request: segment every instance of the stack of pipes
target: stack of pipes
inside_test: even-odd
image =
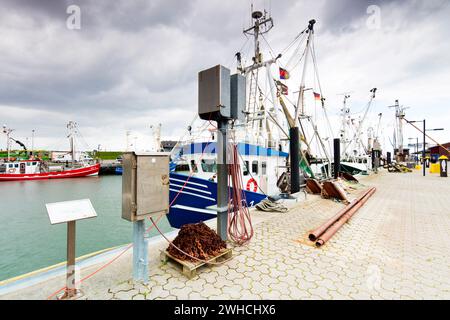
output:
[[[331,218],[321,226],[313,231],[309,235],[309,239],[314,242],[317,247],[320,247],[326,243],[346,222],[350,220],[352,216],[356,213],[375,192],[377,188],[373,187],[366,191],[358,198],[354,200],[348,205]]]

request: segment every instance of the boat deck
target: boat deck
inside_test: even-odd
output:
[[[168,246],[161,238],[149,246],[150,280],[147,285],[131,283],[131,249],[111,265],[83,283],[82,288],[87,299],[450,299],[450,179],[433,175],[421,176],[420,172],[393,174],[383,172],[363,178],[362,185],[350,195],[355,197],[369,186],[377,186],[377,192],[331,240],[320,249],[313,247],[306,239],[308,231],[318,226],[342,208],[343,204],[309,195],[307,200],[294,204],[288,213],[272,213],[254,212],[255,236],[249,246],[233,248],[234,259],[221,266],[206,267],[199,271],[197,276],[189,281],[172,263],[162,264],[159,258],[159,250]],[[44,299],[57,289],[64,285],[64,274],[40,284],[1,296],[0,299]],[[97,265],[82,270],[82,277],[98,267]]]

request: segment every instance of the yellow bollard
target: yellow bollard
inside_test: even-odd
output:
[[[430,173],[433,174],[439,174],[440,172],[440,164],[438,163],[430,163]]]

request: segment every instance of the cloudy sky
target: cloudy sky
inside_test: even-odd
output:
[[[162,123],[162,138],[176,138],[181,135],[197,111],[197,71],[220,63],[233,69],[237,66],[233,56],[247,41],[241,31],[250,24],[250,0],[217,1],[213,0],[122,0],[118,1],[86,0],[0,0],[0,123],[14,129],[14,137],[25,142],[31,135],[32,128],[36,130],[35,146],[39,148],[67,148],[65,125],[70,120],[76,121],[88,146],[92,149],[99,145],[108,150],[125,148],[125,132],[130,129],[138,138],[138,146],[144,146],[152,125]],[[383,123],[386,136],[392,132],[393,110],[388,108],[397,99],[407,107],[407,118],[415,120],[426,118],[430,128],[446,128],[444,132],[431,133],[442,142],[450,142],[450,0],[411,1],[407,0],[304,0],[253,0],[255,8],[270,10],[276,26],[266,37],[274,52],[280,52],[313,18],[317,19],[315,42],[322,87],[333,123],[342,103],[341,92],[351,92],[350,107],[355,111],[361,110],[367,102],[370,88],[377,87],[379,92],[371,114],[383,113]],[[81,10],[80,29],[67,28],[68,5],[77,5]],[[379,20],[374,20],[373,11],[367,9],[373,4],[380,8]],[[408,129],[404,138],[420,136],[415,130]],[[0,148],[5,149],[6,139],[3,134],[0,138]],[[300,76],[294,73],[292,83]]]

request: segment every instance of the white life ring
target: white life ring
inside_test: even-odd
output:
[[[16,169],[14,168],[10,168],[8,171],[8,173],[15,173],[16,171]]]

